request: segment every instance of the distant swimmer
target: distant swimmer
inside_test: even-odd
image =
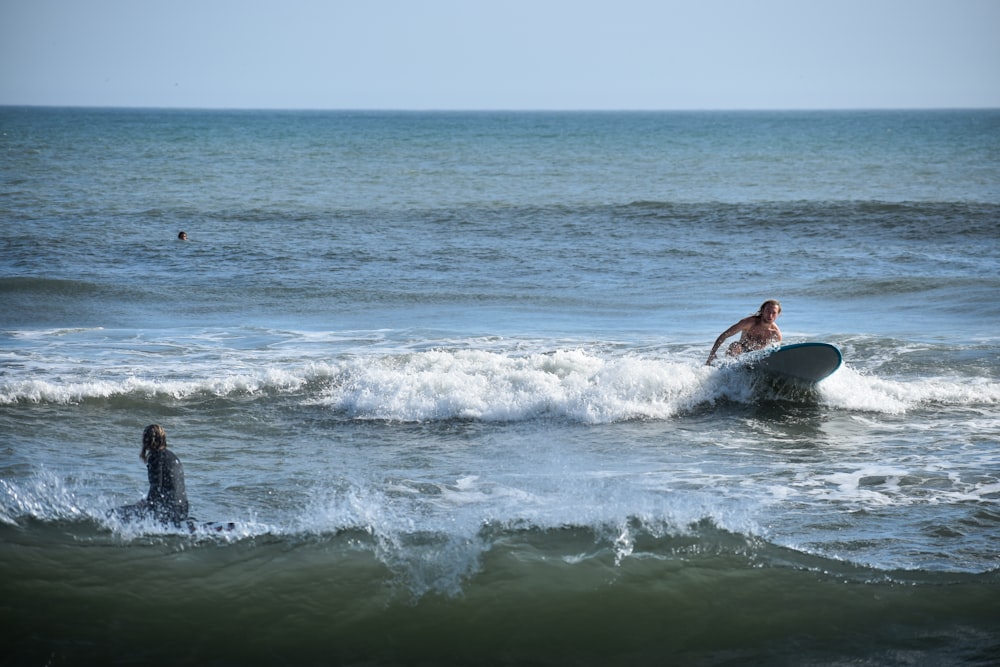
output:
[[[186,494],[183,469],[180,461],[176,455],[167,449],[166,434],[162,426],[155,423],[146,427],[143,433],[140,457],[146,465],[149,485],[147,497],[135,504],[122,507],[117,510],[117,514],[124,520],[135,520],[150,517],[164,524],[172,524],[176,526],[187,520],[189,506]]]
[[[185,231],[180,231],[178,235],[178,240],[184,241],[188,240],[188,237]]]
[[[781,312],[781,304],[776,300],[772,299],[764,302],[757,313],[741,320],[722,333],[716,340],[705,364],[709,365],[715,360],[717,351],[724,341],[738,332],[742,332],[740,340],[732,343],[727,350],[727,356],[737,356],[746,352],[762,349],[770,344],[780,342],[782,338],[781,332],[775,322]]]

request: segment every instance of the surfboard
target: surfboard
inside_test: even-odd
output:
[[[784,345],[757,353],[751,353],[754,358],[747,363],[749,367],[770,375],[804,384],[815,384],[829,376],[839,368],[843,360],[841,351],[834,345],[817,341]]]
[[[197,520],[188,520],[187,523],[188,530],[192,533],[199,532],[230,532],[236,529],[236,524],[232,522],[207,522],[197,523]]]
[[[217,521],[201,522],[192,516],[174,523],[168,522],[163,523],[164,526],[172,526],[176,528],[186,528],[190,533],[201,532],[229,532],[235,530],[236,524],[232,522],[221,522]],[[138,503],[119,507],[106,512],[107,518],[114,518],[123,523],[133,523],[146,520],[156,521],[152,516],[144,511]]]

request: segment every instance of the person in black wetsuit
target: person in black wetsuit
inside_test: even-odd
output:
[[[124,520],[141,519],[151,516],[161,523],[178,526],[188,519],[189,506],[185,488],[183,468],[177,456],[167,449],[166,434],[162,426],[153,424],[146,427],[143,434],[140,458],[146,463],[149,486],[147,497],[138,503],[120,508],[118,513]]]

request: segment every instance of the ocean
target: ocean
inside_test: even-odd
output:
[[[1000,110],[749,112],[449,112],[152,110],[0,107],[0,519],[0,662],[9,665],[996,665],[1000,650]],[[781,301],[784,342],[833,342],[844,355],[844,366],[812,389],[780,387],[735,364],[705,365],[715,337],[771,297]],[[184,467],[194,529],[117,521],[108,512],[146,495],[146,470],[139,457],[143,427],[158,422]]]

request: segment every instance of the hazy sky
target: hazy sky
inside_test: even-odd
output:
[[[394,109],[718,109],[1000,107],[1000,0],[0,0],[0,104],[263,108]]]

